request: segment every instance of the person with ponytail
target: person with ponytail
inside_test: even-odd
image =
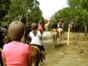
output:
[[[39,47],[40,50],[42,50],[44,61],[46,58],[46,53],[44,48],[41,42],[42,38],[42,36],[41,32],[37,30],[38,26],[38,24],[36,23],[32,23],[31,29],[33,30],[29,33],[29,37],[31,38],[30,46],[35,46]]]

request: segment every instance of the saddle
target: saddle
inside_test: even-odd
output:
[[[58,32],[58,29],[52,29],[52,32]]]
[[[41,56],[42,53],[42,50],[41,50],[39,45],[34,44],[30,44],[30,48],[31,47],[38,49],[38,50]]]

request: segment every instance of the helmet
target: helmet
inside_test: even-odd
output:
[[[38,28],[38,24],[36,23],[32,23],[32,27],[31,25],[32,30],[36,30]]]
[[[24,24],[22,22],[18,21],[14,21],[12,22],[11,22],[10,26],[9,24],[8,33],[9,37],[13,40],[20,40],[22,37],[24,33]]]

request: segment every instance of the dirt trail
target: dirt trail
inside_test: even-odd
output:
[[[47,55],[47,59],[44,65],[42,66],[88,66],[88,44],[85,43],[85,37],[83,33],[80,33],[78,37],[78,33],[70,33],[70,45],[67,45],[67,33],[66,32],[64,33],[62,41],[59,41],[59,38],[58,41],[58,42],[55,48],[56,49],[53,49],[53,45],[52,41],[51,34],[50,32],[44,32],[43,37],[43,38],[42,42],[46,50]],[[77,40],[78,38],[78,42]]]

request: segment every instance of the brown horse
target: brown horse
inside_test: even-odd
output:
[[[39,66],[39,62],[41,65],[42,66],[41,62],[43,62],[42,52],[38,47],[37,45],[29,45],[31,46],[32,56],[32,66]]]

